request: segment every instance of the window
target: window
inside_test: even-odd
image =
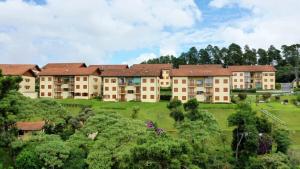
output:
[[[234,79],[234,82],[237,82],[237,79]]]
[[[269,76],[274,76],[274,73],[269,73]]]
[[[151,83],[155,83],[153,82],[156,80],[152,79],[150,81]]]
[[[76,89],[80,89],[80,85],[76,85]]]
[[[87,85],[83,85],[83,89],[87,89]]]
[[[116,95],[112,95],[112,98],[115,99],[116,99]]]
[[[98,78],[94,78],[94,80],[93,78],[94,82],[98,82]]]
[[[178,96],[174,96],[174,99],[178,100]]]
[[[92,86],[95,88],[93,89],[98,89],[98,86],[96,85]]]
[[[112,91],[116,91],[116,87],[112,87]]]
[[[152,95],[151,94],[150,99],[154,99],[154,95]]]
[[[82,96],[88,96],[88,93],[82,93]]]
[[[240,89],[243,89],[243,85],[240,85]]]
[[[48,96],[51,96],[51,92],[48,92]]]
[[[44,96],[44,92],[41,92],[41,96]]]
[[[237,76],[237,73],[234,73],[234,76]]]
[[[219,83],[219,79],[215,79],[215,83],[218,84]]]
[[[111,79],[111,83],[116,83],[116,79]]]
[[[26,90],[30,89],[30,86],[25,86],[25,89],[28,89]]]
[[[105,79],[105,83],[109,83],[109,79]]]
[[[182,84],[186,84],[186,80],[184,78],[182,81]]]
[[[264,82],[267,82],[267,79],[264,79]]]
[[[228,99],[228,96],[224,96],[223,99],[225,101],[229,100]]]
[[[264,88],[267,89],[267,85],[264,85]]]
[[[228,84],[228,79],[224,79],[223,82],[224,84]]]
[[[25,79],[25,82],[30,82],[30,79]]]
[[[144,100],[145,99],[148,97],[145,95],[142,96]]]
[[[228,88],[223,88],[223,92],[228,92]]]
[[[270,79],[270,82],[273,82],[274,80],[275,79]]]
[[[218,101],[219,101],[220,97],[219,96],[215,96],[215,100]]]
[[[174,92],[178,92],[178,88],[174,88]]]
[[[240,82],[243,82],[243,79],[240,79]]]
[[[52,81],[52,78],[50,77],[48,77],[48,81]]]
[[[161,85],[163,85],[163,82],[161,82]]]
[[[271,89],[274,89],[274,85],[270,85]]]
[[[41,77],[41,81],[45,81],[45,78],[43,77]]]
[[[108,91],[109,89],[109,87],[105,87],[105,91]]]
[[[76,81],[80,81],[80,77],[76,77]]]
[[[243,76],[243,73],[240,73],[240,76]]]
[[[41,85],[41,89],[45,89],[45,85]]]
[[[143,83],[147,83],[147,79],[143,79]]]
[[[83,77],[83,81],[87,81],[87,77]]]
[[[178,79],[174,80],[174,84],[178,84],[178,80],[176,80]]]
[[[150,90],[153,91],[154,91],[154,87],[150,87]]]
[[[215,88],[215,92],[219,92],[219,88]]]
[[[237,89],[237,85],[234,85],[234,88]]]
[[[264,73],[264,76],[268,76],[268,73]]]
[[[198,96],[199,95],[200,95],[204,93],[203,91],[198,91],[196,92]]]
[[[146,91],[147,89],[147,87],[143,87],[143,91]]]
[[[182,100],[186,100],[186,96],[182,96]]]
[[[132,90],[128,90],[127,93],[132,94],[135,92]]]
[[[50,85],[48,85],[48,89],[51,89],[53,87]]]
[[[169,85],[169,82],[166,82],[166,85]]]
[[[182,88],[182,92],[186,92],[186,88]]]

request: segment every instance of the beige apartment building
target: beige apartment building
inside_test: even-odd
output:
[[[169,87],[171,87],[171,85],[170,70],[172,69],[173,65],[171,64],[135,64],[130,67],[132,69],[141,69],[156,70],[160,70],[160,86],[164,88]]]
[[[89,99],[98,96],[100,96],[101,92],[101,75],[100,77],[101,72],[99,68],[93,67],[88,68],[85,66],[75,66],[72,64],[71,66],[65,63],[66,66],[57,66],[53,65],[52,67],[45,68],[41,71],[39,75],[40,83],[40,97],[45,98],[51,98],[62,99],[66,98],[85,99]]]
[[[108,70],[116,70],[123,69],[127,69],[129,68],[128,65],[122,64],[117,64],[115,65],[89,65],[89,67],[96,67],[100,69],[101,71]]]
[[[149,70],[149,69],[122,69],[118,70],[104,70],[101,75],[103,79],[103,101],[131,101],[152,102],[156,102],[160,100],[160,75],[161,71],[156,69]]]
[[[232,72],[231,83],[232,83],[231,88],[234,89],[255,89],[270,90],[274,90],[275,88],[275,74],[276,70],[273,66],[267,65],[247,65],[242,66],[229,66],[228,69]]]
[[[0,68],[4,76],[19,76],[23,79],[20,84],[19,88],[19,92],[23,94],[24,96],[32,98],[37,98],[38,94],[35,89],[36,85],[36,79],[37,75],[40,70],[40,69],[37,65],[29,64],[0,64]]]
[[[229,70],[222,68],[216,68],[218,67],[208,69],[190,68],[185,67],[185,68],[174,69],[171,71],[172,83],[172,98],[180,100],[184,103],[190,99],[195,98],[200,102],[219,103],[230,103],[230,77],[231,73]]]

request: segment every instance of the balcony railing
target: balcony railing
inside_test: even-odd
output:
[[[212,87],[213,85],[213,83],[205,83],[205,87]]]

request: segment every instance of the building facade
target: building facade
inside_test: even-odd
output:
[[[221,68],[216,68],[208,70],[190,68],[178,69],[173,69],[171,73],[172,81],[172,98],[180,100],[184,103],[193,98],[197,98],[196,99],[201,102],[218,103],[230,103],[230,73],[228,70]]]
[[[39,75],[40,83],[40,97],[45,97],[59,99],[71,98],[80,99],[89,99],[95,97],[100,96],[101,92],[101,78],[100,76],[101,72],[98,68],[76,67],[69,68],[67,65],[65,68],[47,68],[42,70]]]
[[[20,76],[22,79],[21,83],[19,85],[19,89],[18,91],[24,95],[24,96],[32,98],[37,98],[38,94],[38,93],[36,90],[36,79],[40,69],[37,65],[27,64],[0,64],[0,70],[1,70],[3,75],[6,76]]]
[[[129,69],[125,70],[121,70],[117,71],[113,70],[107,70],[102,72],[103,82],[103,101],[131,101],[152,102],[156,102],[160,100],[160,85],[159,81],[160,71],[155,70],[149,71],[150,70],[134,69]]]
[[[267,65],[253,65],[249,66],[229,66],[228,69],[232,72],[231,83],[232,83],[231,88],[234,89],[255,89],[270,90],[274,90],[275,88],[275,74],[276,70],[273,66]]]

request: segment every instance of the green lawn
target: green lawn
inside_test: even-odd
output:
[[[130,117],[132,110],[134,106],[139,106],[140,110],[138,116],[138,118],[145,121],[147,120],[151,120],[157,123],[159,127],[163,128],[170,132],[175,131],[173,124],[174,124],[174,120],[169,116],[169,111],[166,107],[168,102],[149,103],[135,102],[104,102],[97,100],[83,100],[66,99],[57,101],[63,104],[77,104],[91,106],[94,110],[99,111],[107,111],[118,112],[126,117]],[[265,109],[276,116],[282,120],[287,123],[287,127],[291,132],[291,137],[293,142],[293,146],[297,147],[300,146],[300,108],[293,105],[291,101],[296,96],[282,96],[281,100],[285,99],[289,99],[289,105],[284,105],[279,102],[277,102],[272,98],[269,103],[259,103],[257,106],[255,103],[255,95],[248,95],[247,100],[251,102],[254,109],[260,114],[260,109]],[[212,113],[218,122],[222,130],[227,134],[231,135],[231,128],[228,127],[227,123],[227,119],[229,115],[235,112],[236,104],[210,104],[200,103],[200,109]],[[67,107],[68,111],[74,111],[75,107]],[[79,111],[76,109],[77,113]]]

